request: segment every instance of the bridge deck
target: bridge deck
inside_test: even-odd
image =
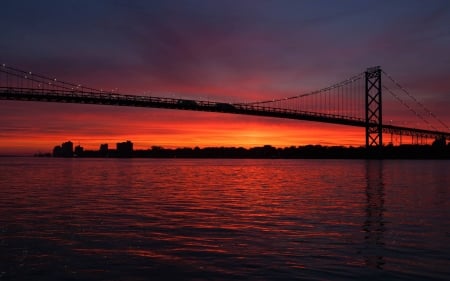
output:
[[[160,108],[214,112],[271,117],[289,119],[303,120],[359,127],[365,127],[366,123],[364,119],[331,114],[302,111],[248,104],[236,103],[228,103],[208,101],[182,99],[137,95],[129,95],[109,93],[90,92],[74,90],[57,90],[28,88],[6,87],[0,87],[0,99],[5,100],[52,102],[105,105],[139,107]],[[450,133],[389,125],[383,125],[383,132],[405,135],[418,135],[431,138],[443,136],[450,139]]]

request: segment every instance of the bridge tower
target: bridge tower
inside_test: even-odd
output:
[[[373,67],[367,69],[365,73],[365,97],[366,135],[366,147],[369,148],[376,147],[381,148],[383,143],[382,142],[382,97],[381,74],[381,70],[379,66]]]

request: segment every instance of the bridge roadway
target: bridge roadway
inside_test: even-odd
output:
[[[365,119],[338,115],[294,110],[261,106],[242,103],[229,103],[160,97],[137,95],[130,95],[71,90],[57,90],[33,88],[0,87],[0,100],[31,101],[87,104],[121,106],[175,109],[226,113],[246,115],[252,115],[270,117],[312,121],[351,126],[362,127],[366,127],[366,123]],[[450,133],[437,131],[420,129],[389,125],[383,125],[383,132],[401,135],[424,137],[430,138],[443,137],[450,140]]]

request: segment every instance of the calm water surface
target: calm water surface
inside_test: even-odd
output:
[[[0,158],[0,280],[281,280],[449,280],[450,273],[450,161],[376,161],[354,160],[195,160],[159,159],[74,159]]]

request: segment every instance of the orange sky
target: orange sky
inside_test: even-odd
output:
[[[90,150],[97,150],[101,144],[108,143],[110,148],[115,148],[115,143],[130,140],[134,143],[135,149],[147,149],[153,146],[161,146],[166,148],[222,146],[249,147],[268,145],[282,147],[314,144],[327,145],[360,146],[365,144],[365,132],[363,128],[296,120],[217,113],[163,109],[55,103],[8,101],[0,101],[1,121],[2,131],[0,135],[0,154],[32,154],[38,152],[49,152],[57,145],[69,140]],[[127,87],[126,79],[116,81],[102,77],[98,77],[102,81],[120,86],[125,93],[140,93],[171,97],[231,102],[260,100],[267,96],[283,97],[283,93],[273,89],[264,91],[263,86],[271,83],[267,77],[236,82],[237,91],[229,85],[222,88],[213,85],[155,84],[156,92],[169,92],[169,94],[146,93],[143,85],[144,77],[139,80]],[[384,96],[384,122],[409,127],[420,127],[419,120],[385,91]],[[439,99],[434,98],[427,101],[433,109],[443,108],[442,104],[436,103]],[[305,85],[310,86],[302,92],[310,92],[315,82],[306,81]],[[389,143],[392,136],[385,136],[384,143]],[[402,143],[411,143],[410,138],[404,137]],[[401,140],[396,136],[393,140],[397,145]],[[292,96],[295,92],[286,91],[286,96]],[[437,91],[445,89],[445,83]],[[322,87],[329,85],[324,82]],[[365,94],[361,88],[361,95]]]
[[[51,151],[52,147],[64,141],[70,140],[88,149],[98,149],[101,143],[108,143],[111,148],[115,148],[115,143],[127,140],[133,141],[136,149],[146,149],[154,145],[170,148],[175,147],[238,146],[247,147],[260,146],[268,144],[278,147],[312,144],[335,145],[363,145],[364,128],[355,128],[336,125],[329,125],[313,122],[215,113],[158,109],[116,107],[106,106],[47,103],[2,101],[1,107],[10,112],[8,118],[12,128],[0,135],[1,144],[0,152],[26,153],[43,152]]]

